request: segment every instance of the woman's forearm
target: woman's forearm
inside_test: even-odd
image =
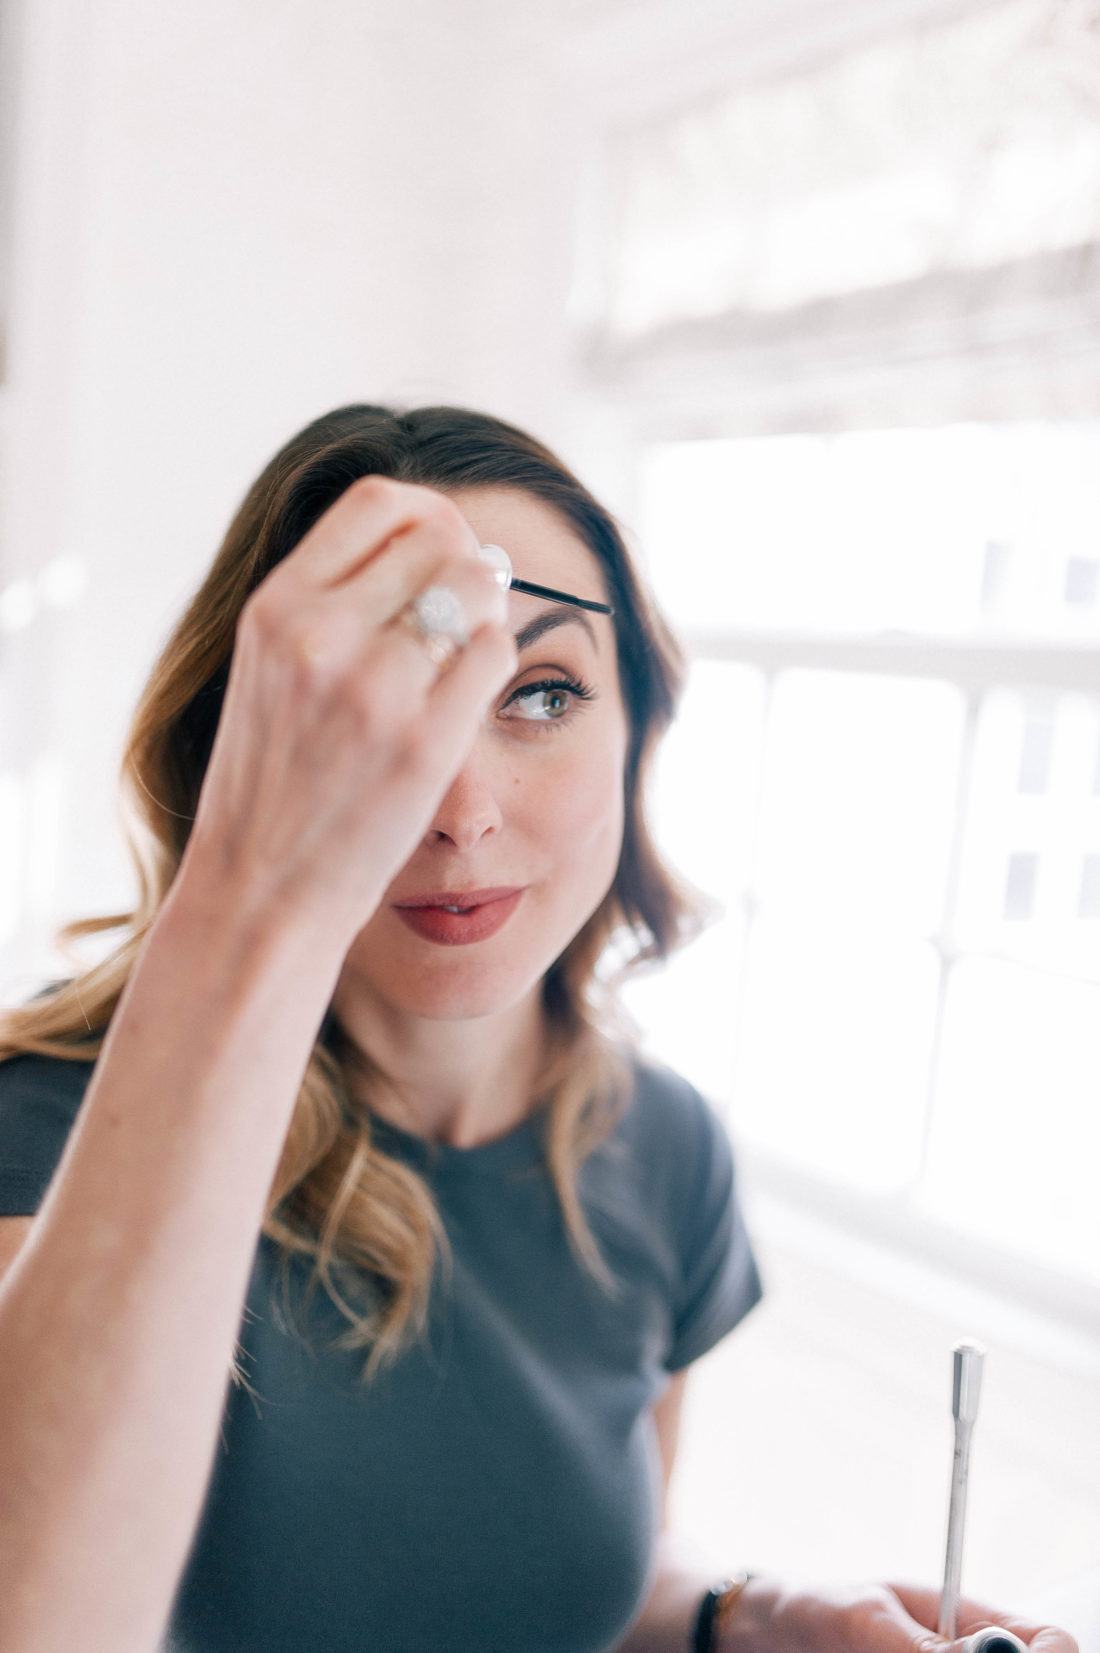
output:
[[[252,1258],[302,1076],[343,959],[329,939],[242,909],[239,892],[176,882],[146,941],[114,1016],[73,1132],[26,1245],[0,1287],[0,1646],[8,1653],[151,1653],[163,1631],[205,1497]]]

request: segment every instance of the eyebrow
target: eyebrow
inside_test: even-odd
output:
[[[575,624],[582,626],[589,636],[594,649],[598,650],[598,641],[590,621],[580,611],[561,606],[540,614],[514,634],[517,651],[521,652],[548,632],[562,625]]]

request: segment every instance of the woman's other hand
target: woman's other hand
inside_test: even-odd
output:
[[[959,1603],[957,1640],[949,1642],[937,1634],[940,1591],[911,1585],[817,1586],[762,1576],[750,1581],[720,1642],[721,1653],[762,1653],[766,1649],[781,1653],[947,1653],[961,1653],[967,1635],[991,1625],[1013,1632],[1036,1653],[1080,1653],[1075,1639],[1065,1631],[1035,1623],[964,1597]]]

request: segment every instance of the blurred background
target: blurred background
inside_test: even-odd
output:
[[[14,1004],[71,967],[51,939],[67,919],[126,908],[135,893],[115,800],[122,739],[146,674],[254,473],[308,419],[344,401],[459,402],[510,417],[548,440],[615,511],[693,661],[683,712],[665,750],[652,807],[668,855],[724,912],[694,948],[629,991],[648,1049],[696,1082],[728,1120],[770,1296],[694,1376],[674,1497],[679,1523],[722,1563],[837,1578],[940,1580],[950,1458],[950,1347],[963,1334],[989,1348],[974,1458],[964,1588],[1068,1626],[1089,1653],[1100,1644],[1100,0],[332,0],[0,1],[0,998]]]

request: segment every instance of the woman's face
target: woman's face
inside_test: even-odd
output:
[[[471,753],[446,794],[424,839],[393,881],[376,913],[356,938],[345,962],[342,985],[400,1012],[427,1018],[453,1020],[491,1015],[524,1000],[601,902],[615,876],[624,828],[623,775],[630,731],[619,685],[612,618],[511,590],[508,613],[519,651],[516,673],[490,708]],[[453,491],[452,497],[482,543],[499,544],[509,553],[516,577],[600,602],[608,600],[598,560],[554,509],[517,489],[479,488]],[[488,903],[468,920],[431,910],[404,917],[398,905],[443,892],[468,892],[502,887],[521,890],[515,902]],[[481,940],[469,938],[510,907],[509,917]]]

